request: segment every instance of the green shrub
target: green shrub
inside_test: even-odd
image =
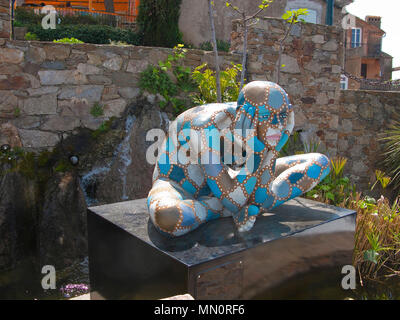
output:
[[[217,40],[217,47],[218,51],[229,52],[230,48],[230,43],[222,40]],[[212,45],[210,41],[207,41],[200,44],[200,49],[206,51],[212,51],[213,49]]]
[[[193,101],[197,104],[203,104],[216,102],[217,100],[216,80],[215,71],[207,68],[207,64],[205,63],[195,69],[192,74],[192,77],[198,86],[198,93],[193,96]],[[242,69],[241,64],[232,64],[232,66],[220,72],[222,102],[226,102],[237,101],[240,89],[240,83],[237,78]]]
[[[80,39],[72,38],[62,38],[64,39],[54,40],[52,41],[55,43],[67,43],[71,44],[78,43],[83,43],[85,42],[78,40]]]
[[[21,7],[17,7],[15,10],[14,18],[16,22],[20,25],[30,25],[41,24],[42,19],[46,15],[42,14],[36,14],[32,9]]]
[[[24,40],[31,41],[35,41],[39,40],[38,36],[36,34],[29,32],[27,32],[24,37],[26,39]]]
[[[173,47],[182,41],[182,34],[180,33],[178,24],[180,12],[180,8],[182,0],[149,0],[145,1],[141,1],[139,7],[139,13],[137,19],[139,29],[139,33],[143,36],[143,44],[150,46]]]
[[[173,82],[168,75],[166,71],[163,70],[158,66],[149,65],[140,75],[139,85],[140,89],[145,90],[151,93],[157,94],[158,93],[165,97],[169,97],[173,96],[177,94],[177,86]]]
[[[55,29],[44,29],[39,25],[32,25],[28,27],[28,31],[37,35],[38,39],[42,41],[51,41],[66,38],[76,38],[85,43],[104,44],[108,44],[112,41],[120,41],[135,45],[140,45],[141,41],[139,35],[130,30],[126,30],[103,25],[75,25],[59,26]]]

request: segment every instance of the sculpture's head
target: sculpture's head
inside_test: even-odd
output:
[[[250,129],[254,129],[259,140],[265,144],[270,149],[280,150],[286,142],[292,131],[294,126],[294,113],[287,94],[280,86],[274,83],[265,81],[254,81],[243,87],[238,99],[238,107],[237,112],[245,114],[245,119],[241,123],[237,123],[236,129],[240,127],[243,130]]]

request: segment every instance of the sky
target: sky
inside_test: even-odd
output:
[[[346,10],[350,13],[364,20],[367,15],[382,16],[382,23],[381,28],[386,32],[386,36],[383,38],[382,47],[383,51],[393,56],[393,67],[400,67],[400,19],[399,14],[400,4],[400,0],[356,0],[351,5],[346,6]],[[393,79],[400,79],[400,71],[398,71],[393,73]]]

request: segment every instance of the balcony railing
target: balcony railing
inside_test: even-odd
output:
[[[350,57],[360,56],[361,57],[377,57],[381,56],[382,51],[381,46],[381,44],[375,44],[377,43],[372,44],[360,43],[346,43],[345,47],[346,49],[346,55]]]

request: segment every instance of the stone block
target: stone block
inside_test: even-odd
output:
[[[74,70],[43,70],[38,72],[39,77],[42,85],[50,85],[71,84],[84,84],[88,82],[85,76]]]
[[[116,100],[112,100],[105,102],[104,107],[104,116],[110,118],[114,116],[119,117],[120,117],[125,110],[127,104],[125,100],[123,99],[114,99]]]
[[[145,199],[124,202],[89,208],[87,217],[88,221],[89,268],[91,287],[91,299],[157,299],[180,294],[187,292],[195,299],[251,299],[271,291],[273,299],[279,297],[278,292],[289,282],[303,293],[313,294],[312,288],[320,286],[325,269],[336,270],[332,275],[334,287],[339,288],[343,276],[340,271],[343,265],[351,264],[354,246],[355,222],[356,212],[349,210],[330,206],[301,198],[296,198],[259,217],[251,231],[238,234],[231,218],[223,218],[212,221],[184,236],[172,239],[161,235],[150,222]],[[313,279],[308,282],[302,281],[302,274],[313,271]]]
[[[53,147],[59,142],[59,138],[58,134],[43,131],[35,130],[31,130],[19,129],[19,135],[20,135],[23,147],[30,148],[49,148]]]
[[[47,94],[42,96],[29,98],[24,101],[23,110],[24,113],[30,115],[35,115],[56,114],[57,112],[57,95],[55,94]]]
[[[0,48],[0,61],[3,63],[19,64],[19,63],[23,62],[24,58],[24,52],[18,49],[10,48]]]
[[[42,130],[51,131],[59,131],[63,132],[67,131],[71,131],[80,126],[80,119],[72,116],[63,116],[55,115],[53,116],[48,116],[41,128]]]
[[[88,102],[97,102],[101,100],[101,98],[104,86],[100,85],[81,85],[83,86],[66,87],[62,88],[59,93],[58,95],[58,99],[73,99],[84,100]]]

